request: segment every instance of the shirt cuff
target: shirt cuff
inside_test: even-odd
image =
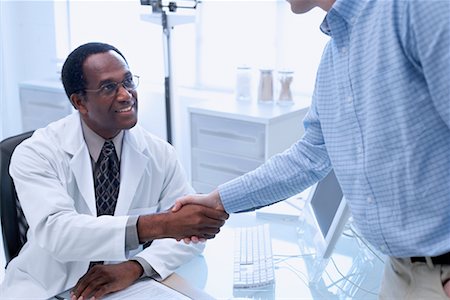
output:
[[[143,273],[141,277],[141,278],[143,277],[160,278],[160,276],[151,266],[146,260],[140,257],[134,257],[130,259],[130,260],[138,262],[142,267],[143,269]]]
[[[126,251],[132,250],[138,248],[139,246],[139,241],[137,227],[138,216],[130,216],[128,219],[126,226],[125,239],[125,247]]]

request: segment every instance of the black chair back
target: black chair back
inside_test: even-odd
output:
[[[28,229],[28,224],[25,218],[18,199],[13,181],[9,174],[9,169],[11,157],[12,154],[17,145],[32,135],[33,131],[29,131],[6,139],[0,142],[0,214],[4,248],[6,261],[6,265],[15,257],[17,256],[20,250],[26,241],[26,233]]]

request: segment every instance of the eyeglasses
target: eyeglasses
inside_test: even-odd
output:
[[[103,84],[100,88],[96,89],[86,89],[83,91],[87,92],[98,93],[100,96],[105,97],[111,97],[117,94],[118,88],[119,90],[119,85],[121,85],[128,91],[132,91],[136,90],[139,84],[139,76],[135,75],[133,75],[126,78],[121,82],[111,82]]]

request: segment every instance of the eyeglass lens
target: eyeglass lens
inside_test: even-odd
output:
[[[139,81],[139,77],[135,75],[133,75],[119,83],[113,82],[106,84],[101,87],[99,92],[103,95],[108,96],[115,94],[118,90],[119,89],[119,85],[121,85],[128,91],[132,91],[136,89],[138,85]]]

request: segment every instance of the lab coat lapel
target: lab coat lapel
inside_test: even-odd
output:
[[[78,189],[87,205],[90,211],[91,215],[97,216],[94,189],[92,165],[90,155],[82,133],[80,117],[78,112],[74,112],[70,117],[65,127],[61,132],[65,132],[61,141],[64,150],[72,157],[69,164],[75,178]]]
[[[124,136],[121,157],[120,177],[121,179],[119,194],[117,204],[116,203],[115,215],[126,215],[128,211],[142,177],[144,171],[148,162],[148,157],[144,154],[145,146],[142,141],[142,139],[137,138],[140,132],[134,132],[131,130],[126,130]]]
[[[90,211],[91,215],[97,216],[94,188],[92,168],[91,163],[90,156],[86,145],[78,150],[74,155],[71,161],[70,160],[70,165],[78,186],[78,188]]]

